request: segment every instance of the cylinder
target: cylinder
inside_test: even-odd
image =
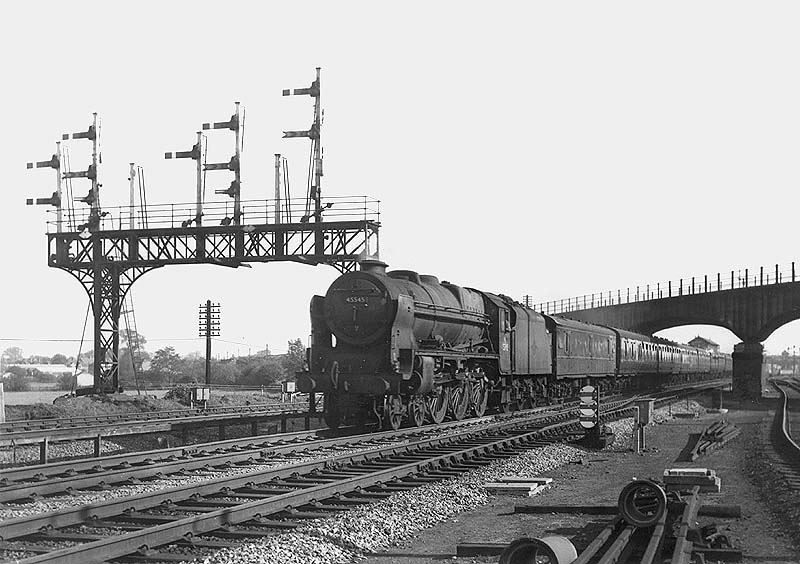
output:
[[[654,526],[660,519],[667,509],[667,500],[665,491],[657,484],[648,480],[635,480],[624,487],[619,496],[618,507],[621,515],[628,524],[638,527],[645,527]]]
[[[509,544],[500,556],[499,564],[537,564],[541,562],[548,562],[552,564],[571,564],[577,557],[577,551],[569,539],[561,536],[548,536],[540,539],[532,538],[520,538]]]

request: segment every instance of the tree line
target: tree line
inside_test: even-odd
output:
[[[119,373],[120,384],[124,389],[169,387],[179,384],[205,383],[205,357],[197,352],[181,355],[171,346],[162,347],[151,354],[144,348],[147,342],[145,336],[125,333],[120,340]],[[273,386],[294,378],[295,372],[302,370],[305,360],[305,348],[300,338],[287,341],[287,353],[273,354],[267,348],[252,355],[220,360],[212,359],[210,368],[212,385],[256,386]],[[3,353],[2,357],[5,391],[29,391],[33,382],[51,383],[58,389],[69,391],[76,387],[74,372],[58,376],[45,373],[36,369],[7,365],[40,364],[70,365],[74,369],[77,365],[80,372],[94,373],[93,350],[81,353],[79,358],[57,354],[52,357],[34,355],[26,358],[19,347],[11,347]],[[138,354],[132,355],[128,344],[138,342]]]

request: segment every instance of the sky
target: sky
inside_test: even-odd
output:
[[[25,162],[48,159],[62,133],[86,130],[95,111],[101,118],[101,199],[104,207],[127,203],[129,162],[145,167],[149,204],[193,201],[195,180],[191,161],[164,161],[164,152],[189,149],[202,122],[228,120],[237,100],[246,107],[246,136],[242,160],[242,199],[272,197],[274,152],[288,157],[295,197],[304,196],[308,140],[281,140],[281,131],[307,129],[313,116],[309,97],[281,98],[281,89],[307,87],[322,66],[324,196],[368,195],[381,201],[380,258],[394,268],[411,269],[459,284],[536,302],[760,266],[789,265],[796,257],[800,138],[799,6],[792,2],[491,2],[322,2],[284,3],[138,2],[123,10],[116,3],[75,1],[6,3],[0,9],[0,66],[3,133],[0,137],[0,239],[3,255],[0,349],[19,345],[26,354],[77,354],[88,303],[84,290],[69,274],[46,266],[45,207],[25,207],[25,198],[49,196],[55,183],[52,170],[26,171]],[[309,298],[323,293],[339,273],[332,267],[275,263],[237,269],[200,265],[166,267],[146,274],[132,286],[138,326],[150,352],[169,344],[182,354],[203,349],[196,327],[197,306],[208,298],[222,305],[222,333],[213,350],[220,356],[286,350],[286,341],[309,336]],[[701,333],[729,350],[739,340],[724,328],[688,327],[660,333],[683,342]],[[800,321],[777,330],[764,345],[775,354],[800,342]],[[70,142],[73,170],[89,165],[88,142]],[[222,132],[211,139],[213,154],[226,161],[233,143]],[[225,188],[230,180],[223,175],[209,188]],[[92,346],[89,322],[84,350]],[[77,194],[89,186],[75,181]]]

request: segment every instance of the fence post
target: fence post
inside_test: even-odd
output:
[[[706,275],[704,275],[704,292],[707,293],[708,291],[708,276]]]
[[[749,284],[749,269],[745,269],[745,280],[744,287],[747,288]]]
[[[626,303],[630,303],[630,288],[627,288],[627,294]]]
[[[660,299],[662,297],[661,294],[660,286],[660,282],[658,283],[657,284],[657,290],[658,298]]]
[[[683,295],[682,292],[683,287],[682,286],[682,277],[679,281],[679,294],[677,295],[681,296]]]
[[[668,297],[671,297],[671,281],[668,281]]]
[[[792,265],[792,282],[795,282],[795,263],[793,260]]]
[[[775,266],[775,283],[777,284],[779,281],[779,266],[777,263]]]
[[[763,272],[764,270],[762,265],[760,268],[760,284],[758,285],[763,285],[764,283],[764,277]]]
[[[636,291],[636,299],[637,303],[639,301],[639,297],[640,289],[638,285],[637,284]]]
[[[721,290],[721,277],[720,273],[718,273],[717,278],[717,291]]]
[[[734,272],[732,269],[731,274],[731,289],[735,288],[734,287]]]
[[[648,283],[646,286],[646,299],[649,300],[650,298],[650,288]]]

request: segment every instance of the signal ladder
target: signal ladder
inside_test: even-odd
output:
[[[142,360],[141,350],[134,309],[132,293],[129,289],[124,298],[121,310],[125,325],[126,338],[131,361],[137,394],[141,394],[138,378],[138,374],[142,367],[143,358]]]

